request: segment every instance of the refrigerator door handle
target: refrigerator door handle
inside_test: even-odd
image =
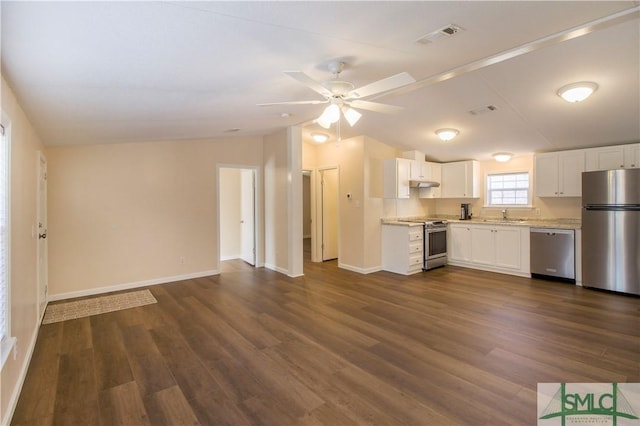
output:
[[[640,205],[623,205],[625,206],[617,205],[587,205],[583,208],[588,211],[640,211]]]

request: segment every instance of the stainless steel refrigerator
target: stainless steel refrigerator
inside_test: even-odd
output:
[[[640,295],[640,169],[621,169],[617,170],[586,172],[582,174],[582,199],[583,203],[582,214],[582,286]]]

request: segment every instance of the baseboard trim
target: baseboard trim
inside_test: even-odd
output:
[[[214,270],[202,271],[188,274],[164,277],[153,279],[135,282],[103,287],[77,291],[55,294],[51,294],[48,300],[51,301],[56,301],[105,293],[123,290],[149,286],[184,280],[197,278],[220,274],[220,270],[216,269]]]
[[[461,267],[497,273],[508,275],[523,277],[527,278],[531,278],[531,274],[522,272],[507,270],[503,270],[498,268],[490,267],[486,267],[481,265],[465,263],[465,262],[452,261],[448,261],[448,265]]]
[[[221,261],[225,261],[239,259],[241,258],[241,255],[239,254],[237,255],[235,255],[221,256]]]
[[[8,404],[5,416],[2,421],[1,425],[9,425],[13,417],[21,391],[23,387],[35,347],[40,327],[40,322],[37,322],[32,334],[32,338],[28,348],[27,349],[27,355],[21,369],[19,376]]]
[[[288,270],[269,263],[265,263],[264,266],[265,268],[284,274],[288,276],[289,275],[289,271]]]
[[[355,266],[342,263],[338,263],[339,268],[345,269],[350,271],[355,272],[362,274],[368,274],[378,272],[382,270],[382,266],[376,266],[368,268],[364,268],[358,267]]]

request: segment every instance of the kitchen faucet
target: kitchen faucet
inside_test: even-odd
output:
[[[503,221],[507,221],[508,220],[507,215],[507,208],[506,208],[502,210],[502,215]]]

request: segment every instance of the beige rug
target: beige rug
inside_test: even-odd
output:
[[[156,303],[158,303],[149,290],[136,291],[92,298],[50,305],[47,307],[42,324],[47,324],[90,316],[105,313]]]

